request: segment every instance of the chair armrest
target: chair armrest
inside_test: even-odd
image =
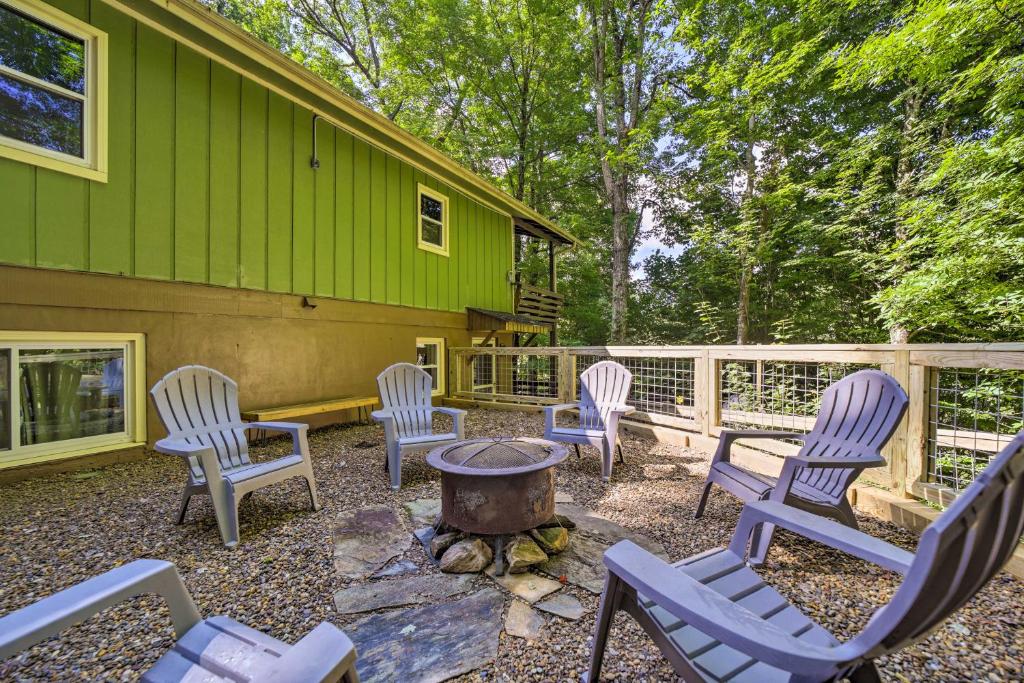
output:
[[[154,449],[160,453],[182,457],[187,457],[194,456],[198,458],[205,452],[215,452],[212,446],[195,443],[188,443],[182,440],[168,437],[157,441],[154,445]]]
[[[293,434],[300,432],[308,431],[308,424],[302,423],[267,421],[248,423],[246,427],[252,429],[259,429],[273,431],[287,432]]]
[[[308,435],[308,424],[302,423],[281,422],[269,421],[264,421],[251,423],[247,426],[250,428],[286,432],[291,435],[293,443],[293,452],[303,456],[308,462],[309,458]]]
[[[624,539],[604,553],[604,563],[611,573],[670,613],[708,635],[737,650],[775,667],[809,678],[824,678],[835,671],[835,664],[844,660],[839,648],[825,647],[802,641],[697,581],[631,542]]]
[[[371,412],[371,417],[374,421],[381,422],[390,421],[394,421],[395,418],[393,412],[389,409],[382,409],[380,410],[376,410]]]
[[[768,430],[738,430],[724,429],[719,436],[719,443],[711,464],[718,462],[729,462],[732,444],[739,439],[802,439],[806,437],[806,433],[796,432],[788,432]]]
[[[179,638],[200,620],[200,615],[173,564],[165,561],[141,559],[111,570],[35,602],[0,619],[0,660],[32,646],[110,607],[141,594],[157,594],[168,603],[175,633]]]
[[[577,408],[579,407],[580,403],[565,403],[545,406],[544,410],[545,416],[545,429],[544,438],[550,438],[555,427],[556,417],[559,412]]]
[[[331,624],[323,622],[290,648],[268,669],[255,675],[252,683],[323,683],[340,681],[345,672],[354,667],[356,656],[355,647],[349,638],[341,631]]]
[[[578,408],[580,404],[578,403],[570,403],[551,405],[545,406],[545,413],[551,413],[556,414],[563,411]]]
[[[914,554],[886,542],[827,518],[775,501],[758,501],[745,504],[729,547],[734,554],[744,557],[754,526],[764,523],[773,524],[815,541],[903,575],[907,573],[914,559]]]
[[[467,411],[460,409],[442,406],[432,407],[432,411],[437,412],[453,417],[461,417],[466,415]]]

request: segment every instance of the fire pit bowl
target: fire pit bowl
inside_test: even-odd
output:
[[[486,535],[514,534],[534,528],[548,521],[554,514],[554,467],[565,459],[567,452],[563,446],[546,440],[529,438],[488,438],[464,441],[434,449],[427,455],[427,462],[442,473],[442,518],[445,523],[462,531]]]

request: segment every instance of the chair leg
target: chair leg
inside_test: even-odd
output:
[[[401,455],[400,448],[397,443],[392,444],[388,444],[387,457],[387,469],[389,473],[391,489],[394,491],[400,490],[401,484]]]
[[[848,498],[844,495],[835,507],[837,514],[837,520],[846,525],[854,529],[860,529],[855,514]]]
[[[703,515],[707,502],[711,488],[714,484],[710,480],[706,480],[697,508],[694,515],[694,519],[698,519]]]
[[[311,503],[311,507],[313,511],[318,511],[322,509],[322,507],[318,497],[315,480],[312,472],[312,468],[309,466],[309,471],[304,475]]]
[[[625,464],[622,447],[620,443],[617,438],[616,445],[618,453],[619,459],[620,464]]]
[[[749,563],[752,566],[759,566],[763,564],[770,548],[775,527],[775,524],[763,523],[759,527],[754,529],[750,546]]]
[[[183,492],[180,504],[178,515],[175,524],[180,525],[184,523],[188,506],[191,498],[193,494],[190,486],[187,485]]]
[[[602,478],[605,483],[609,482],[613,467],[613,445],[605,438],[602,442]]]
[[[578,459],[581,459],[581,452],[579,444],[573,444],[575,448],[576,454]]]
[[[239,538],[238,500],[229,486],[223,485],[216,488],[212,487],[210,492],[220,533],[225,546],[232,549],[238,544]]]
[[[607,573],[605,585],[602,595],[595,625],[589,673],[586,680],[592,683],[600,680],[600,676],[607,639],[613,617],[619,608],[622,599],[621,586],[621,581],[615,574]]]

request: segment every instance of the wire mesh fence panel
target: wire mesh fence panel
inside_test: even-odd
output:
[[[506,400],[523,398],[526,403],[533,399],[549,403],[558,397],[559,355],[520,353],[511,354],[474,349],[472,351],[456,350],[453,356],[458,371],[455,392],[460,395],[481,399]]]
[[[821,404],[822,395],[830,385],[852,373],[871,366],[860,364],[821,362],[741,361],[722,361],[720,371],[720,422],[722,427],[738,429],[761,429],[806,432],[812,428]]]
[[[958,491],[966,487],[987,465],[991,458],[1010,442],[1024,426],[1024,371],[995,369],[937,368],[932,370],[929,387],[927,458],[930,480]]]
[[[694,358],[616,356],[587,354],[575,356],[577,377],[576,398],[580,397],[579,375],[592,365],[603,360],[613,360],[623,365],[632,373],[632,383],[628,403],[639,411],[654,415],[662,415],[690,419],[694,418]]]

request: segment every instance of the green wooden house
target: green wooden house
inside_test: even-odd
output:
[[[373,393],[375,373],[393,361],[417,361],[429,368],[444,392],[446,347],[554,331],[558,301],[554,285],[554,250],[574,240],[558,226],[192,0],[0,0],[0,377],[0,469],[41,465],[74,457],[109,458],[148,443],[163,433],[144,397],[147,386],[174,367],[195,362],[217,368],[240,381],[243,409]],[[543,239],[551,255],[550,284],[544,289],[516,283],[516,239]]]

